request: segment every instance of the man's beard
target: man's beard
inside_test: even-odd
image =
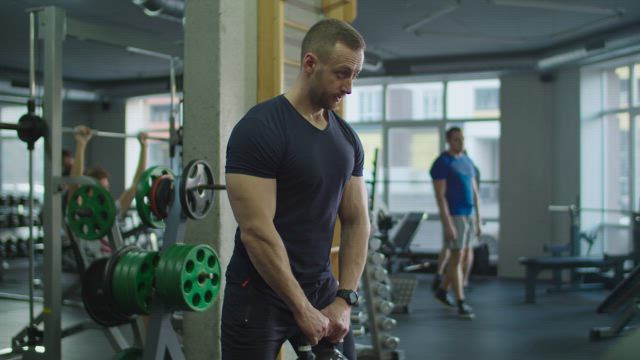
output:
[[[334,104],[332,100],[334,97],[324,91],[312,91],[310,94],[312,103],[317,106],[322,107],[320,108],[334,110],[337,105],[338,104]]]

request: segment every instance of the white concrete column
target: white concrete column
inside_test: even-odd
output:
[[[184,127],[184,164],[194,158],[205,159],[212,165],[218,183],[223,183],[226,144],[233,126],[256,101],[257,77],[257,1],[217,0],[188,0],[186,4],[185,14]],[[185,237],[186,243],[208,243],[215,248],[222,262],[223,273],[233,250],[233,240],[236,225],[225,192],[219,192],[213,209],[206,219],[188,222]],[[205,313],[185,313],[184,340],[186,359],[220,359],[220,323],[222,299],[222,290],[214,307]]]
[[[548,206],[551,200],[552,184],[552,113],[551,109],[552,101],[550,85],[541,82],[536,73],[504,75],[501,79],[501,135],[500,158],[500,214],[499,259],[498,270],[501,277],[520,277],[524,275],[524,267],[518,263],[519,256],[533,256],[542,255],[544,244],[551,238],[551,224]]]

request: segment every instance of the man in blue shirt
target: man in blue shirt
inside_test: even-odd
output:
[[[455,306],[452,301],[448,298],[447,289],[451,286],[457,298],[458,313],[461,318],[474,319],[473,311],[465,302],[462,263],[470,263],[472,252],[471,241],[474,236],[479,236],[481,231],[476,174],[473,162],[464,152],[464,135],[460,127],[451,127],[446,133],[448,149],[437,158],[431,168],[430,173],[434,183],[435,193],[444,233],[443,248],[449,249],[450,255],[446,276],[437,289],[434,297],[447,306]]]

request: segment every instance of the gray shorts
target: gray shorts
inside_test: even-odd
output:
[[[444,247],[453,250],[459,250],[464,248],[471,247],[471,245],[476,236],[475,233],[476,226],[475,221],[473,216],[451,216],[453,223],[457,233],[457,238],[453,240],[447,240],[443,235],[443,241]]]

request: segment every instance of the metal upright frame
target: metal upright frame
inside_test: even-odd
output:
[[[61,176],[61,169],[62,131],[62,43],[64,39],[64,22],[65,14],[63,10],[53,7],[47,7],[40,10],[38,16],[38,25],[40,38],[44,43],[44,83],[43,112],[44,118],[47,123],[47,135],[45,139],[44,199],[43,210],[44,248],[43,278],[44,302],[43,307],[44,325],[43,344],[45,353],[27,352],[23,358],[62,359],[61,342],[62,335],[61,322],[62,298],[61,275],[61,247],[58,241],[62,223],[61,204],[61,193],[58,189],[57,179]]]
[[[61,200],[61,185],[64,181],[61,176],[62,125],[63,55],[63,43],[67,36],[120,46],[124,49],[135,48],[157,53],[165,54],[169,57],[181,57],[179,47],[161,41],[145,33],[100,26],[68,17],[63,9],[51,6],[27,10],[37,17],[38,39],[44,43],[43,71],[44,75],[43,114],[48,127],[45,141],[43,227],[44,231],[43,312],[42,312],[44,328],[42,348],[29,349],[23,352],[23,359],[62,359],[61,339],[65,334],[61,327],[62,294],[61,279],[61,247],[58,241],[62,223]],[[115,242],[122,241],[116,237]]]

